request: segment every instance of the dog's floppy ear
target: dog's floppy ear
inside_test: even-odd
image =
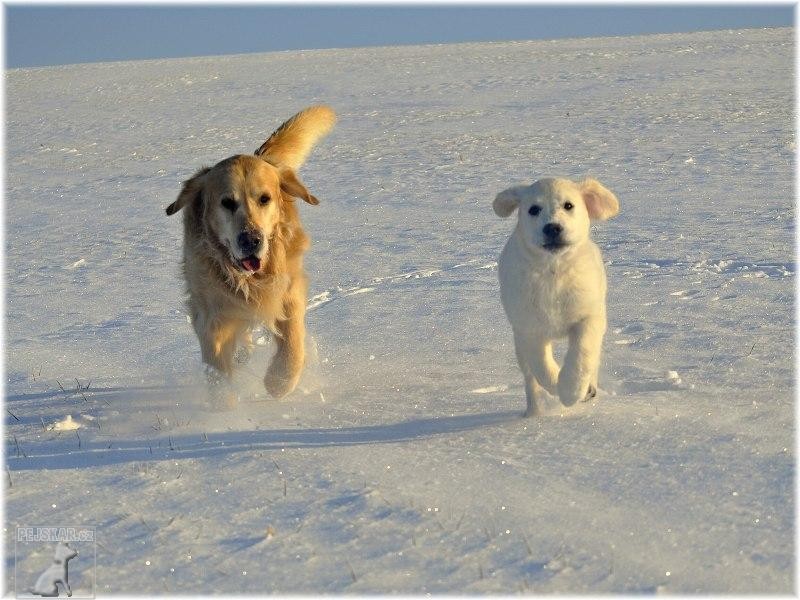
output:
[[[293,169],[299,169],[316,143],[331,130],[336,121],[336,115],[330,107],[323,105],[314,105],[301,111],[285,122],[255,151],[255,155],[272,164],[287,166]]]
[[[205,183],[204,176],[211,168],[204,167],[194,174],[192,178],[184,182],[183,187],[176,201],[169,205],[166,209],[167,216],[171,216],[183,208],[188,204],[196,200],[199,196]]]
[[[587,178],[578,185],[591,220],[606,220],[618,214],[619,210],[619,202],[615,195],[596,180],[591,178]]]
[[[285,167],[279,168],[280,186],[281,190],[290,196],[301,198],[311,205],[319,205],[319,200],[311,194],[306,187],[291,168]]]
[[[521,192],[528,186],[515,186],[499,193],[493,201],[493,208],[495,213],[500,217],[505,218],[511,215],[518,206],[521,198]]]

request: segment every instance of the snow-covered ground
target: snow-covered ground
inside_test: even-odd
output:
[[[14,590],[14,538],[16,526],[90,525],[96,527],[98,593],[339,592],[792,593],[794,584],[794,213],[793,29],[773,29],[604,39],[319,51],[73,66],[6,71],[5,586]],[[180,221],[162,212],[196,168],[235,153],[251,153],[282,120],[315,101],[332,104],[341,120],[301,172],[321,206],[300,209],[311,237],[309,337],[315,349],[299,390],[280,403],[266,398],[259,385],[271,347],[261,347],[239,377],[242,401],[234,411],[205,406],[198,347],[182,305]],[[498,190],[548,174],[597,177],[619,195],[620,217],[593,229],[608,265],[610,319],[598,402],[563,416],[523,419],[524,395],[507,323],[499,303],[496,261],[513,223],[495,218],[490,205]],[[86,556],[70,563],[74,594],[87,589]],[[34,572],[47,565],[50,549],[20,558],[19,572]]]

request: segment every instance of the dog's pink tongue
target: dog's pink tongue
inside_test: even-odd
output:
[[[249,257],[242,260],[242,264],[247,271],[255,272],[259,270],[260,266],[260,260],[256,257]]]

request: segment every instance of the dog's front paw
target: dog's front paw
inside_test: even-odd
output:
[[[593,384],[589,384],[587,388],[578,383],[577,385],[569,386],[566,384],[562,385],[559,381],[559,400],[566,406],[571,406],[578,402],[589,402],[597,396],[597,392],[596,388]]]
[[[298,354],[284,353],[279,351],[274,356],[268,368],[264,380],[264,384],[269,394],[275,398],[280,399],[292,392],[296,387],[299,381],[303,366],[303,354]]]
[[[281,363],[272,363],[264,379],[264,384],[267,391],[271,396],[277,399],[283,398],[294,390],[299,380],[299,373],[293,375],[286,370]]]
[[[572,406],[580,400],[586,399],[586,386],[582,383],[578,377],[570,376],[571,375],[562,368],[557,386],[559,399],[564,406]]]
[[[281,399],[293,391],[297,384],[297,378],[292,378],[290,379],[269,374],[264,379],[264,384],[267,391],[271,396],[277,399]]]

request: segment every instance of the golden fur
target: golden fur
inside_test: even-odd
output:
[[[301,166],[315,143],[331,129],[335,121],[335,113],[327,106],[313,106],[299,113],[278,128],[253,156],[234,155],[209,168],[201,169],[185,183],[177,199],[165,210],[168,216],[184,208],[183,274],[187,285],[188,303],[192,324],[200,342],[203,361],[225,376],[231,376],[237,345],[249,345],[250,331],[254,325],[264,324],[276,334],[277,350],[268,368],[264,381],[267,390],[275,397],[285,396],[295,388],[304,364],[304,349],[307,279],[303,267],[303,255],[309,246],[309,239],[302,227],[294,198],[301,198],[310,204],[318,204],[318,199],[309,192],[293,171]],[[250,239],[259,240],[258,247],[248,245]],[[242,235],[248,238],[242,246]]]

